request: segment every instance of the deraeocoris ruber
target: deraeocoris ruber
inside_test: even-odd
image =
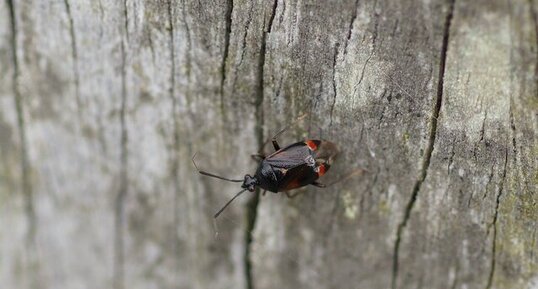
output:
[[[229,179],[214,174],[199,170],[194,161],[196,154],[193,156],[192,160],[199,173],[205,175],[233,182],[242,182],[242,190],[226,203],[214,216],[216,219],[220,214],[234,199],[247,190],[253,193],[256,187],[276,193],[279,192],[285,192],[288,197],[294,197],[287,191],[308,185],[313,185],[319,187],[325,187],[324,184],[317,182],[317,179],[322,176],[329,170],[331,163],[338,153],[337,146],[332,142],[321,140],[309,140],[297,142],[281,149],[276,139],[277,135],[284,131],[284,129],[272,138],[272,142],[275,152],[267,156],[259,154],[255,156],[261,160],[254,176],[246,174],[243,179]]]

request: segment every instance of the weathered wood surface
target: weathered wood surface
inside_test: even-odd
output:
[[[386,1],[134,1],[84,1],[5,0],[0,2],[0,285],[9,288],[538,288],[538,156],[538,86],[538,3],[534,1]],[[191,165],[191,157],[197,150],[199,166],[234,178],[253,171],[256,165],[249,157],[271,134],[305,112],[309,117],[281,137],[282,144],[306,137],[328,138],[340,145],[342,154],[327,176],[329,182],[360,166],[369,172],[325,189],[310,188],[293,200],[269,193],[266,197],[243,196],[218,219],[219,235],[214,237],[212,213],[239,189],[235,185],[199,176]]]

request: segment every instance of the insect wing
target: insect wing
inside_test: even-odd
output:
[[[287,172],[279,182],[278,187],[278,191],[285,191],[301,187],[312,183],[318,178],[318,174],[316,173],[315,168],[306,164],[302,164],[291,169],[287,171]]]
[[[295,143],[275,152],[267,157],[264,161],[270,165],[276,176],[278,191],[285,191],[304,186],[312,183],[325,173],[329,169],[331,161],[338,153],[337,147],[332,143],[327,141],[313,140],[308,140]]]
[[[289,170],[296,167],[301,165],[306,164],[309,158],[313,158],[310,149],[306,146],[304,142],[298,142],[282,149],[268,156],[265,160],[274,169],[282,169]]]

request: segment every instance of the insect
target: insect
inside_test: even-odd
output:
[[[261,161],[254,175],[246,174],[243,179],[231,179],[216,175],[205,171],[199,170],[194,160],[196,153],[192,159],[193,163],[200,174],[232,182],[242,182],[241,186],[242,190],[226,203],[214,216],[215,220],[233,200],[246,191],[254,192],[257,187],[274,193],[283,192],[290,198],[296,196],[289,193],[290,190],[309,185],[325,188],[325,185],[316,180],[322,176],[329,170],[331,163],[338,153],[338,148],[334,143],[322,140],[307,140],[294,143],[283,148],[278,144],[276,137],[286,129],[284,129],[275,135],[272,139],[272,143],[275,151],[267,156],[260,154],[252,155]]]

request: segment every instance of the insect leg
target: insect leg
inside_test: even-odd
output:
[[[335,184],[348,179],[354,176],[358,176],[363,174],[365,172],[369,172],[367,171],[369,170],[357,168],[359,169],[355,169],[350,172],[346,174],[342,177],[332,182],[325,185],[324,186],[326,187],[331,186]]]
[[[281,134],[283,133],[298,122],[305,118],[308,114],[309,113],[306,113],[300,116],[290,124],[286,126],[275,134],[271,139],[273,146],[275,150],[279,150],[281,148],[280,147],[277,141],[277,137]],[[263,143],[260,149],[260,150],[259,154],[267,144],[269,141],[269,139]]]
[[[317,182],[316,180],[315,182],[311,183],[311,185],[321,188],[325,188],[326,186],[325,184]]]
[[[263,161],[261,160],[265,159],[265,155],[264,155],[260,153],[255,153],[257,154],[252,154],[251,157],[253,159],[256,161]]]
[[[289,198],[294,198],[303,192],[304,191],[298,191],[294,193],[293,194],[288,191],[285,191],[286,196]]]
[[[280,147],[276,139],[276,136],[272,138],[272,143],[275,150],[276,151],[280,150]]]

